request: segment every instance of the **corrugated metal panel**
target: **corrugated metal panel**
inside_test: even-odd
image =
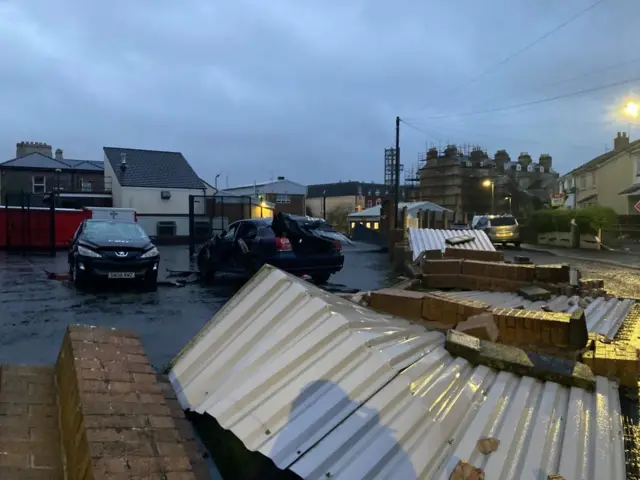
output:
[[[485,232],[481,230],[452,230],[430,229],[419,229],[409,228],[409,245],[412,250],[414,260],[418,257],[421,252],[427,250],[445,250],[445,248],[459,248],[480,250],[495,251],[495,247]],[[447,239],[461,236],[474,236],[475,240],[455,246],[446,244]]]
[[[618,391],[615,383],[598,377],[596,393],[471,365],[463,359],[450,356],[442,346],[443,336],[397,318],[378,314],[266,266],[224,307],[176,359],[169,375],[183,407],[212,415],[250,449],[262,452],[280,466],[309,479],[447,479],[459,458],[486,469],[488,479],[539,479],[558,472],[568,479],[625,479],[625,470]],[[489,435],[502,441],[497,451],[485,457],[476,450],[476,441]]]
[[[610,338],[614,338],[634,304],[634,299],[624,299],[612,298],[608,300],[602,297],[595,298],[587,297],[583,299],[587,304],[584,309],[589,332],[601,334]],[[580,307],[579,303],[581,296],[554,296],[548,301],[541,301],[533,302],[522,297],[515,293],[480,292],[475,291],[465,291],[461,292],[451,292],[449,294],[462,298],[482,301],[494,307],[500,307],[523,308],[533,310],[542,310],[546,305],[551,311],[571,313]]]

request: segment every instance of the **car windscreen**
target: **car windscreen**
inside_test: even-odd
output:
[[[507,226],[517,225],[516,219],[513,217],[495,217],[490,220],[491,224],[492,227]]]
[[[90,221],[88,221],[83,232],[83,237],[90,241],[98,242],[103,241],[149,240],[149,238],[142,228],[137,223],[129,222]]]

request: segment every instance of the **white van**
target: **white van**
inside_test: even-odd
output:
[[[135,209],[129,208],[92,207],[85,207],[84,210],[91,212],[91,218],[101,220],[115,220],[124,221],[137,222],[137,213]]]

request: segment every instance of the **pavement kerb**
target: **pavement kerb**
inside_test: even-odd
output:
[[[601,259],[590,257],[584,257],[576,255],[560,253],[561,252],[526,246],[521,247],[521,251],[526,251],[551,255],[558,256],[569,259],[583,262],[587,262],[605,264],[640,271],[640,265],[636,265],[605,259]]]

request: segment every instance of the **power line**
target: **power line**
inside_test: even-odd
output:
[[[478,115],[497,112],[514,109],[546,103],[558,100],[582,95],[615,87],[635,82],[640,81],[640,77],[636,77],[624,80],[591,88],[554,96],[532,101],[516,104],[488,109],[472,111],[458,114],[441,115],[437,116],[426,117],[423,119],[438,119]]]
[[[479,74],[472,78],[467,82],[458,87],[459,90],[475,82],[496,69],[504,65],[521,54],[525,52],[568,25],[593,9],[602,3],[603,3],[607,0],[598,0],[577,13],[572,17],[558,25],[554,28],[523,47],[519,50],[509,55],[502,60],[486,69]]]
[[[459,86],[448,94],[451,95],[474,83],[488,74],[492,72],[533,47],[568,25],[578,19],[582,16],[606,1],[607,0],[597,0],[567,20],[563,22],[517,51],[509,55],[500,61],[484,70],[480,73]]]

